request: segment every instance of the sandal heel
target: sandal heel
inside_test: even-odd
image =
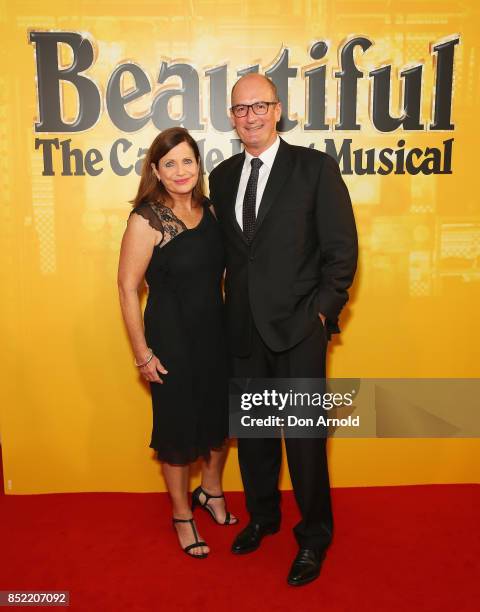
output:
[[[209,499],[219,499],[224,498],[224,494],[218,495],[212,495],[208,493],[199,485],[192,493],[192,512],[198,506],[208,513],[216,524],[225,526],[238,524],[238,519],[233,519],[230,512],[225,508],[225,514],[226,514],[224,522],[218,521],[214,509],[208,505]],[[199,498],[202,493],[205,496],[205,500],[203,504]]]

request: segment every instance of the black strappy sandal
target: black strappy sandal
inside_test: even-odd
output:
[[[208,505],[210,499],[224,498],[224,494],[218,495],[212,495],[208,493],[199,485],[192,493],[192,504],[191,508],[193,512],[196,507],[199,506],[210,514],[215,523],[219,525],[234,525],[239,522],[237,518],[233,518],[230,512],[225,509],[226,513],[225,521],[223,523],[218,521],[217,517],[213,508]],[[205,500],[203,504],[200,500],[200,495],[205,495]]]
[[[197,555],[190,552],[192,549],[204,546],[208,546],[205,541],[199,540],[198,533],[195,526],[193,518],[189,519],[183,519],[173,518],[173,525],[176,532],[175,525],[177,523],[188,523],[190,524],[195,538],[195,542],[189,545],[182,549],[187,555],[194,558],[203,559],[208,557],[208,553],[202,553]]]

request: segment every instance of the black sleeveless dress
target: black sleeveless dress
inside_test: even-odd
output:
[[[221,447],[228,434],[228,368],[224,323],[224,307],[221,289],[221,281],[225,265],[223,244],[219,226],[209,207],[209,200],[204,201],[202,219],[195,228],[189,229],[175,215],[172,209],[160,203],[143,203],[131,211],[146,218],[152,227],[162,232],[163,238],[154,249],[145,276],[150,289],[144,315],[145,336],[147,343],[168,371],[166,375],[160,374],[164,384],[150,382],[153,410],[153,425],[150,447],[157,451],[159,459],[171,464],[184,465],[201,457],[208,458],[211,450]]]

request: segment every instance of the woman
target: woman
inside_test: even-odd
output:
[[[135,363],[144,379],[150,383],[153,408],[153,426],[150,446],[157,451],[172,503],[174,525],[182,550],[196,558],[205,558],[210,550],[198,533],[192,515],[195,506],[203,507],[217,523],[227,525],[239,522],[226,509],[221,484],[221,474],[225,460],[228,425],[227,363],[223,324],[223,306],[221,283],[224,266],[224,255],[220,231],[203,191],[203,174],[198,146],[186,129],[172,128],[160,133],[152,143],[146,157],[138,190],[122,241],[118,277],[120,304],[135,358]],[[189,464],[195,461],[203,456],[202,483],[193,493],[191,509],[188,503]],[[143,325],[137,289],[145,276],[149,290]]]

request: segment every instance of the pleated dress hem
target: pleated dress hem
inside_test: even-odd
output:
[[[149,447],[156,451],[157,460],[173,465],[183,466],[191,464],[201,458],[207,461],[209,460],[211,451],[217,451],[221,450],[229,438],[226,436],[210,444],[203,448],[199,448],[191,449],[190,451],[177,448],[169,448],[161,447],[157,444],[151,443]]]

